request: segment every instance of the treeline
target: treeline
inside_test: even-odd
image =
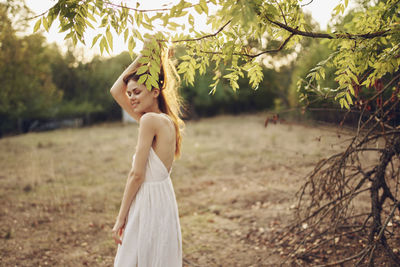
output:
[[[40,121],[47,121],[81,117],[88,121],[93,115],[98,115],[104,119],[110,119],[119,117],[119,110],[107,94],[107,90],[115,77],[120,70],[122,65],[127,64],[129,59],[124,55],[105,60],[96,57],[89,63],[83,64],[78,62],[71,51],[63,55],[56,46],[47,44],[44,37],[39,34],[26,35],[21,37],[21,29],[14,26],[10,16],[23,11],[18,10],[13,14],[14,9],[6,4],[0,4],[0,131],[0,135],[11,132],[25,132],[29,130]]]

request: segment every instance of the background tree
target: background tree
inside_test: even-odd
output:
[[[0,4],[0,72],[1,76],[0,81],[0,134],[9,129],[13,129],[17,124],[20,129],[22,128],[22,119],[38,116],[51,116],[52,108],[60,101],[62,94],[57,89],[51,81],[50,68],[44,46],[44,38],[37,34],[28,36],[21,38],[18,37],[9,16],[15,10],[6,4]]]
[[[332,53],[313,67],[300,87],[305,91],[300,95],[303,99],[320,94],[334,99],[343,108],[360,110],[359,126],[356,135],[344,152],[322,161],[308,179],[300,193],[299,218],[293,229],[298,229],[296,237],[292,237],[302,252],[294,255],[310,261],[314,249],[322,249],[324,244],[331,242],[335,246],[346,246],[342,242],[362,242],[356,254],[326,265],[332,265],[351,261],[358,265],[367,263],[372,266],[376,261],[389,259],[392,264],[400,262],[398,254],[394,248],[399,237],[388,228],[389,222],[393,225],[395,212],[400,210],[398,191],[399,180],[398,163],[400,138],[397,115],[398,111],[400,48],[400,6],[398,0],[373,1],[361,1],[361,5],[340,25],[324,32],[314,31],[305,18],[301,8],[310,1],[288,0],[266,1],[235,1],[201,0],[192,4],[183,0],[177,4],[152,10],[148,10],[104,0],[72,1],[60,0],[36,22],[36,30],[42,25],[47,31],[55,19],[59,19],[60,27],[74,43],[80,42],[85,43],[85,29],[94,25],[102,31],[93,39],[92,44],[99,44],[101,51],[109,51],[113,46],[113,32],[123,34],[132,57],[136,41],[150,38],[149,44],[143,52],[141,72],[150,71],[140,81],[149,88],[157,82],[159,70],[158,57],[160,49],[167,41],[184,45],[187,51],[177,69],[187,83],[194,85],[196,72],[202,75],[206,73],[208,67],[212,67],[213,77],[211,85],[211,94],[215,94],[218,85],[226,80],[234,91],[238,90],[240,78],[247,77],[252,88],[257,89],[263,79],[263,73],[260,64],[267,55],[295,48],[304,38],[323,39],[327,40]],[[193,12],[205,13],[212,28],[211,33],[205,33],[195,29]],[[368,194],[372,204],[366,212],[350,208],[355,199],[364,194]],[[333,68],[337,88],[322,88],[320,82],[326,78],[327,69]],[[361,152],[375,152],[378,162],[375,166],[362,165]],[[343,0],[334,10],[338,21],[348,5],[348,0]],[[383,148],[376,148],[374,142],[383,138],[385,144]],[[317,240],[321,235],[330,236],[323,243]],[[175,21],[183,16],[188,22],[180,24]],[[162,28],[155,31],[155,24],[160,24]],[[145,28],[152,34],[143,34]],[[183,32],[189,26],[188,33]]]

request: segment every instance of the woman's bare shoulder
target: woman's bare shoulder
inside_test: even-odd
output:
[[[161,127],[166,120],[169,120],[164,115],[154,112],[148,112],[144,114],[143,114],[141,118],[140,119],[140,123],[144,122],[147,124],[152,124],[157,128]]]

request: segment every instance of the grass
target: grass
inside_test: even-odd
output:
[[[252,231],[267,231],[278,222],[286,221],[291,218],[290,206],[296,201],[294,195],[306,175],[318,160],[341,149],[344,135],[339,139],[335,128],[320,128],[291,124],[271,124],[264,129],[265,112],[251,115],[230,116],[226,115],[187,123],[183,141],[182,157],[174,163],[171,175],[178,202],[183,238],[184,260],[186,266],[228,266],[275,265],[282,259],[265,244],[259,244],[245,237]],[[108,123],[79,129],[62,129],[50,132],[34,133],[0,139],[0,217],[1,253],[0,266],[112,266],[116,248],[110,234],[117,213],[136,144],[137,128],[136,124]]]

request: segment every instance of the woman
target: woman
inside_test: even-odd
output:
[[[179,77],[169,58],[168,50],[164,49],[161,53],[161,70],[159,78],[159,88],[152,88],[150,92],[144,85],[138,83],[140,76],[147,73],[137,75],[136,71],[140,66],[139,60],[140,56],[123,72],[109,91],[120,106],[139,123],[138,141],[122,199],[120,210],[115,224],[112,230],[114,240],[119,245],[113,265],[126,267],[133,266],[143,267],[154,266],[182,267],[182,248],[181,231],[176,200],[170,177],[173,161],[180,156],[181,138],[181,130],[179,126],[184,124],[180,117],[182,100],[178,94],[177,88]]]

